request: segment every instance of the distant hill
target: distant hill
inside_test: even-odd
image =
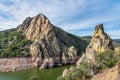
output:
[[[84,36],[80,37],[80,38],[88,42],[88,44],[89,44],[92,38],[91,36]]]
[[[120,47],[120,39],[112,39],[115,41],[113,43],[115,47]]]
[[[120,43],[120,39],[114,39],[114,41]]]
[[[115,47],[119,47],[120,45],[120,39],[113,39],[113,44]],[[84,40],[85,40],[89,43],[90,42],[92,37],[90,36],[81,36],[83,37],[79,37]]]

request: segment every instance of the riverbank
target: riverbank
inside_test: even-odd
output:
[[[43,68],[47,68],[58,67],[66,65],[75,64],[76,62],[79,58],[80,57],[73,58],[75,59],[64,61],[63,59],[60,63],[59,60],[59,58],[54,58],[53,65],[54,66],[50,67],[48,65],[49,60],[47,63],[43,62],[47,59],[43,59],[42,61],[36,63],[32,58],[32,57],[28,58],[4,58],[0,59],[0,72],[13,72],[22,70],[26,70],[36,68],[41,68],[39,67],[43,66]],[[51,62],[50,65],[52,64]]]
[[[32,58],[2,58],[4,59],[0,59],[0,72],[8,72],[13,71],[13,72],[21,70],[24,70],[36,68],[37,66],[32,60]]]

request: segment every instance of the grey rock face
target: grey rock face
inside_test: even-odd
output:
[[[65,56],[66,64],[69,59],[71,59],[75,58],[78,54],[78,52],[79,48],[84,49],[85,49],[86,45],[82,40],[78,39],[76,39],[76,40],[72,37],[66,32],[60,28],[56,27],[52,24],[50,22],[46,16],[42,14],[40,14],[32,18],[26,18],[25,22],[24,20],[23,22],[19,27],[19,31],[23,32],[27,39],[33,41],[33,44],[31,44],[30,49],[31,54],[33,58],[33,60],[37,62],[37,60],[39,60],[38,58],[40,58],[40,60],[48,59],[48,58],[52,58],[56,59],[57,56],[58,60],[57,58],[58,61],[57,62],[61,63]],[[45,64],[46,66],[47,61],[43,61]],[[78,46],[78,43],[82,45],[80,46]],[[52,62],[54,60],[47,60]],[[36,60],[34,59],[38,59]],[[66,60],[67,58],[68,60]]]
[[[112,40],[109,36],[110,35],[107,35],[104,31],[103,24],[99,24],[101,25],[97,25],[95,28],[95,31],[94,32],[90,43],[87,47],[86,49],[86,53],[82,55],[82,57],[78,60],[77,65],[79,65],[79,63],[85,60],[89,62],[94,63],[96,62],[96,56],[100,53],[105,51],[106,50],[113,50],[114,49],[113,45]]]
[[[54,64],[55,62],[53,58],[45,58],[45,61],[44,59],[43,63],[39,69],[43,69],[50,68],[54,67]]]
[[[32,19],[33,18],[27,17],[19,27],[19,31],[23,31],[24,32],[28,27]]]
[[[30,51],[33,58],[31,59],[35,62],[37,62],[37,60],[41,59],[41,54],[42,54],[40,50],[39,49],[39,44],[35,43],[32,43],[30,47]]]

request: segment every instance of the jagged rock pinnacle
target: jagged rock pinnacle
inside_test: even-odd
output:
[[[95,28],[95,31],[94,32],[90,43],[87,47],[86,49],[86,53],[82,55],[82,56],[77,63],[78,66],[79,64],[79,63],[85,60],[89,62],[91,62],[95,63],[96,61],[96,55],[98,55],[98,54],[107,50],[113,50],[114,49],[113,45],[112,40],[109,35],[107,35],[104,31],[103,24],[99,24],[101,25],[97,25]]]
[[[99,24],[101,25],[97,25],[95,28],[94,32],[93,37],[96,37],[100,35],[100,34],[104,34],[104,31],[103,24]]]
[[[52,24],[51,24],[49,20],[46,16],[42,14],[38,14],[38,15],[32,18],[29,18],[31,17],[25,19],[21,25],[20,24],[19,30],[24,33],[25,37],[29,40],[33,41],[34,42],[30,45],[30,49],[31,55],[32,55],[34,59],[33,59],[36,63],[37,61],[35,60],[43,60],[43,59],[46,61],[43,61],[43,65],[40,67],[43,68],[46,66],[44,65],[50,65],[47,63],[54,64],[53,62],[54,62],[54,57],[56,60],[56,56],[57,58],[56,63],[60,63],[60,62],[64,61],[64,63],[67,63],[69,59],[73,59],[78,56],[77,55],[77,54],[79,50],[79,48],[84,49],[85,49],[86,45],[86,44],[79,39],[77,39],[77,41],[69,34],[60,28],[56,27]],[[52,57],[53,59],[51,59]]]

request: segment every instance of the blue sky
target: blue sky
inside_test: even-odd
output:
[[[21,24],[24,19],[29,16],[32,17],[40,13],[42,13],[48,17],[52,24],[56,25],[56,26],[60,27],[66,31],[77,35],[80,36],[92,35],[94,28],[97,24],[104,24],[105,31],[113,38],[120,38],[120,0],[0,0],[0,30],[4,30],[16,27],[20,24]]]

